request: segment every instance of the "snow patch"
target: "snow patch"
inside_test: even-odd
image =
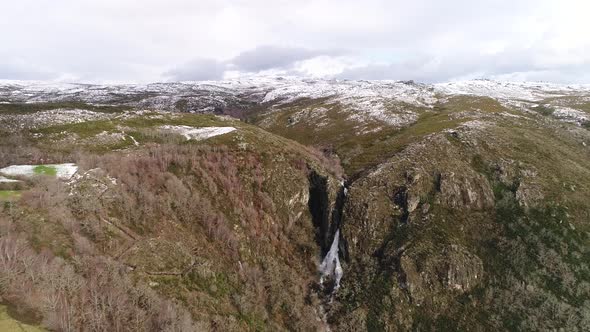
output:
[[[318,107],[316,108],[306,108],[302,110],[295,113],[288,118],[288,122],[287,126],[293,126],[297,124],[302,121],[313,124],[318,127],[320,127],[329,123],[326,118],[326,114],[327,114],[329,110],[323,107]]]
[[[523,118],[523,116],[517,115],[511,113],[505,112],[501,112],[500,115],[507,117],[513,118],[517,118],[519,119]]]
[[[196,128],[188,126],[175,126],[167,125],[160,127],[161,129],[179,134],[184,136],[188,140],[202,140],[232,132],[237,129],[233,127],[206,127]]]
[[[556,118],[561,120],[565,122],[574,123],[580,125],[589,121],[590,121],[590,116],[586,113],[572,108],[560,107],[561,108],[556,108],[552,115]]]
[[[128,138],[129,136],[135,146],[139,146],[139,144],[135,138],[131,135],[128,135]]]
[[[0,176],[0,183],[15,183],[20,182],[22,181],[7,178],[2,176]]]
[[[476,120],[471,120],[473,121],[468,121],[460,125],[461,128],[472,129],[483,129],[490,125],[488,123],[484,121]]]
[[[9,176],[22,176],[29,177],[33,176],[38,175],[35,171],[36,167],[41,166],[52,168],[56,169],[56,177],[63,179],[69,179],[77,172],[78,168],[75,164],[71,163],[67,163],[63,164],[57,164],[35,165],[14,165],[10,166],[0,169],[0,173]]]
[[[113,117],[113,115],[81,109],[56,109],[54,110],[41,111],[30,113],[4,114],[0,120],[0,125],[7,130],[14,132],[26,129],[33,129],[55,125],[61,125],[75,123],[79,123],[98,120],[105,120]]]

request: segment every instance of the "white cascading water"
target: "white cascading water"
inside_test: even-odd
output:
[[[334,287],[334,291],[338,289],[340,285],[340,279],[342,278],[343,272],[339,259],[339,230],[337,230],[335,234],[334,239],[332,243],[329,251],[324,258],[320,266],[321,278],[319,283],[323,283],[325,278],[329,277],[333,279],[335,283]]]
[[[340,285],[340,281],[343,275],[343,270],[339,258],[339,245],[340,231],[338,228],[337,230],[329,250],[325,257],[323,259],[319,268],[321,274],[320,281],[320,285],[324,288],[324,283],[327,278],[334,282],[330,295],[321,302],[319,306],[318,319],[324,323],[326,332],[330,332],[331,330],[327,320],[328,314],[325,305],[331,306],[334,296]],[[344,181],[341,182],[343,189],[342,194],[347,197],[348,190],[344,185]]]

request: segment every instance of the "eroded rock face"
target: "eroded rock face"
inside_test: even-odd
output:
[[[493,207],[494,203],[494,195],[489,183],[483,175],[471,171],[463,174],[457,174],[454,172],[440,174],[440,201],[450,208],[461,209],[468,209],[481,210]]]
[[[348,250],[351,256],[371,255],[380,248],[388,233],[395,227],[394,218],[400,219],[401,215],[401,211],[392,201],[386,193],[380,190],[371,191],[361,187],[353,187],[350,191],[345,205],[342,228],[344,237],[348,243]]]
[[[520,205],[525,208],[529,208],[537,205],[542,201],[544,197],[541,186],[533,182],[522,181],[519,185],[515,195]]]
[[[300,220],[304,214],[308,210],[309,200],[309,190],[306,188],[302,188],[291,197],[288,201],[287,207],[288,215],[288,227],[291,228],[293,224]]]
[[[316,229],[316,238],[324,252],[328,249],[332,241],[331,237],[336,231],[340,218],[340,212],[338,207],[336,206],[342,189],[342,183],[333,177],[321,174],[312,169],[308,177],[309,182],[308,203],[309,210],[312,216],[313,223]]]
[[[401,271],[405,277],[405,286],[410,296],[415,303],[419,305],[426,301],[433,301],[428,297],[440,292],[455,291],[459,293],[467,292],[473,289],[483,278],[483,265],[481,259],[460,245],[451,245],[440,249],[441,252],[426,254],[419,249],[410,249],[403,253],[400,260]]]
[[[351,289],[376,287],[391,294],[381,299],[396,309],[388,314],[382,313],[377,320],[389,326],[401,324],[398,330],[412,329],[413,312],[418,307],[428,311],[434,317],[450,309],[458,297],[470,292],[484,280],[484,265],[482,259],[469,247],[462,243],[463,232],[478,232],[477,221],[466,217],[470,215],[479,216],[492,215],[495,207],[494,192],[489,178],[472,167],[470,154],[462,154],[443,135],[430,137],[430,144],[417,143],[382,165],[372,173],[354,182],[350,187],[350,193],[345,206],[342,233],[348,244],[350,258],[344,266],[345,274],[352,278],[357,274],[357,281],[344,278],[341,290],[344,294]],[[379,304],[380,309],[388,304]],[[367,317],[368,322],[376,318]]]
[[[480,258],[463,247],[453,244],[447,252],[450,264],[447,267],[447,273],[446,284],[448,288],[456,290],[462,293],[472,290],[482,279],[484,273],[483,264]]]
[[[538,180],[539,172],[532,165],[528,165],[512,160],[500,160],[495,162],[494,162],[492,166],[494,178],[500,183],[513,191],[520,206],[526,209],[537,206],[545,197],[542,186],[540,185]]]
[[[437,215],[431,215],[431,208],[436,205],[446,209],[484,211],[494,208],[494,194],[489,181],[484,175],[472,169],[468,157],[458,158],[455,148],[444,136],[432,137],[433,145],[416,144],[381,166],[372,173],[354,183],[350,189],[350,197],[346,204],[344,219],[345,237],[350,240],[351,251],[373,253],[381,247],[387,235],[398,221],[407,224],[425,221]]]

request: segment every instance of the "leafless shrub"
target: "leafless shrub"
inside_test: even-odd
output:
[[[46,251],[37,253],[28,246],[27,242],[14,234],[0,237],[0,295],[11,303],[18,303],[43,314],[43,324],[51,330],[62,331],[144,331],[148,330],[169,331],[191,331],[195,329],[189,314],[175,304],[161,298],[149,288],[139,285],[134,285],[117,263],[103,258],[88,256],[80,256],[77,269],[59,257],[55,257]]]
[[[116,184],[109,184],[104,194],[94,194],[95,187],[88,186],[88,193],[71,195],[59,181],[43,179],[33,184],[33,189],[22,198],[26,207],[51,215],[52,220],[64,226],[73,246],[72,263],[46,253],[27,252],[34,260],[15,266],[30,272],[4,276],[19,283],[9,283],[6,294],[11,301],[20,302],[42,314],[45,325],[54,330],[123,331],[131,330],[188,331],[197,329],[189,313],[172,302],[164,300],[149,288],[132,283],[120,264],[101,255],[129,247],[130,242],[161,232],[165,224],[175,223],[213,245],[223,260],[235,267],[241,259],[240,249],[246,236],[249,241],[246,246],[257,256],[273,254],[279,257],[293,257],[291,241],[284,241],[283,225],[277,217],[277,210],[285,208],[277,200],[275,193],[266,192],[267,182],[273,176],[256,155],[245,153],[239,157],[225,148],[215,148],[198,145],[161,145],[123,155],[117,152],[100,156],[77,154],[81,174],[97,167],[116,180]],[[239,272],[243,284],[233,302],[246,315],[252,315],[265,320],[270,316],[287,317],[286,309],[296,312],[293,317],[302,317],[305,304],[294,300],[280,300],[287,294],[295,294],[305,289],[308,280],[297,280],[283,289],[278,281],[290,279],[294,268],[308,268],[295,265],[287,269],[281,268],[285,263],[265,264],[264,269],[252,263]],[[236,327],[240,324],[217,319],[217,327]],[[301,159],[300,168],[292,167],[304,176],[308,161]],[[113,240],[112,230],[125,229],[118,240]],[[28,295],[22,295],[23,289],[29,289]],[[72,288],[65,287],[64,283],[72,284]],[[326,158],[320,153],[317,158]]]

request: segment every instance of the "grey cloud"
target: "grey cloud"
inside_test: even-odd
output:
[[[216,80],[222,79],[227,66],[222,62],[212,59],[197,59],[171,70],[163,75],[166,76],[171,80],[182,81],[193,81]]]
[[[251,50],[243,52],[231,60],[230,63],[235,69],[248,72],[257,72],[265,70],[283,68],[289,67],[296,62],[313,58],[324,55],[328,55],[332,56],[344,54],[346,52],[339,50],[313,50],[304,48],[288,47],[266,45],[257,47]]]
[[[168,71],[165,75],[172,80],[217,80],[223,78],[225,71],[232,70],[254,73],[274,69],[287,69],[293,66],[297,62],[325,55],[334,56],[345,54],[343,50],[316,50],[301,48],[266,45],[245,51],[233,58],[227,61],[220,61],[213,59],[197,59]]]

